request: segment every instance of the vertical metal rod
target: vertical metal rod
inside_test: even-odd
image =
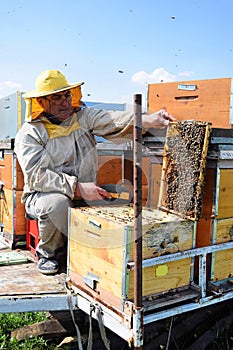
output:
[[[134,94],[134,131],[133,135],[134,139],[134,164],[133,168],[134,178],[134,261],[135,265],[134,276],[134,303],[136,308],[142,307],[142,153],[141,149],[142,137],[142,123],[141,100],[141,94]]]
[[[206,259],[207,255],[206,254],[203,254],[199,255],[199,286],[201,290],[201,296],[203,299],[206,295]]]
[[[134,319],[133,323],[134,343],[134,349],[142,350],[143,341],[143,318],[142,295],[142,153],[141,149],[142,143],[142,123],[141,100],[141,95],[137,93],[134,97],[134,130],[133,134],[134,140],[133,164],[134,204],[134,262],[135,266],[134,273]]]

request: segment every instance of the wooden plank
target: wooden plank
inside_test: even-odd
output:
[[[122,180],[122,160],[120,156],[115,156],[111,155],[107,156],[100,156],[99,154],[98,161],[98,178],[97,180],[99,184],[107,184],[111,183],[115,184],[121,182]]]
[[[36,323],[37,324],[27,325],[16,329],[11,332],[11,338],[15,338],[20,341],[21,341],[25,339],[38,336],[42,337],[42,335],[44,339],[54,339],[58,340],[60,338],[64,338],[67,333],[67,332],[64,327],[60,324],[58,320],[54,319],[55,320],[48,320]]]
[[[149,170],[150,164],[150,158],[149,156],[147,156],[142,157],[142,185],[147,186],[148,186],[149,180],[149,172],[150,168]]]
[[[4,158],[0,158],[0,180],[4,183],[4,187],[7,189],[12,189],[13,187],[12,167],[13,163],[12,162],[12,154],[8,154],[4,153]]]
[[[12,151],[11,153],[8,153],[4,152],[4,154],[3,158],[0,158],[0,180],[4,183],[4,187],[5,189],[14,190],[12,189],[22,190],[24,185],[23,173],[19,164],[18,161]]]
[[[124,225],[108,220],[96,215],[89,215],[76,209],[71,209],[70,224],[69,257],[70,269],[85,277],[90,273],[94,274],[99,277],[101,287],[109,291],[114,295],[121,299],[122,283],[123,253],[124,241]]]
[[[30,262],[28,263],[11,266],[0,266],[1,283],[0,284],[0,296],[6,296],[23,295],[25,296],[34,294],[37,295],[47,294],[66,293],[65,284],[66,274],[58,274],[54,276],[47,276],[42,274],[38,271],[36,262]]]
[[[206,175],[204,184],[203,195],[202,215],[202,217],[203,217],[208,219],[212,217],[213,213],[213,206],[215,205],[214,201],[214,197],[216,192],[216,169],[208,168],[207,164]]]
[[[217,218],[228,218],[233,216],[233,194],[232,196],[233,190],[233,180],[232,182],[233,174],[233,169],[220,169],[220,179],[219,192],[218,209]]]
[[[1,219],[4,226],[4,232],[8,233],[12,236],[12,240],[14,235],[21,234],[26,234],[25,209],[24,205],[21,202],[22,191],[17,191],[5,189],[3,194],[1,195],[0,206]]]
[[[232,240],[233,240],[233,217],[230,218],[217,220],[216,221],[216,244],[228,242]],[[232,214],[233,216],[233,213]]]
[[[142,290],[143,296],[160,293],[184,286],[189,286],[191,277],[190,271],[191,265],[191,259],[189,258],[179,261],[171,262],[167,264],[148,267],[143,269],[143,283]],[[130,272],[128,298],[131,299],[133,298],[133,271]]]
[[[169,220],[169,214],[166,221],[166,218],[161,219],[161,223],[157,220],[152,224],[144,224],[142,227],[142,249],[143,259],[146,259],[167,254],[171,254],[190,249],[193,247],[194,231],[194,225],[192,221],[186,220],[181,220],[173,215]],[[133,243],[130,246],[130,260],[133,261],[133,255],[134,257],[133,248]],[[131,242],[134,240],[132,235]]]
[[[142,185],[142,206],[146,206],[147,205],[148,197],[148,185]]]
[[[213,254],[214,257],[212,269],[213,280],[214,282],[226,279],[231,277],[232,279],[233,273],[233,249],[228,249],[230,250],[220,251]]]
[[[148,107],[149,111],[156,111],[162,108],[165,108],[179,120],[188,120],[193,119],[197,121],[208,121],[212,123],[213,127],[218,128],[231,128],[230,119],[230,113],[231,105],[230,107],[231,87],[231,78],[223,78],[221,79],[196,80],[165,83],[149,84],[148,89]],[[195,90],[183,90],[178,88],[178,84],[191,85],[197,86]]]
[[[85,247],[85,249],[81,246],[74,242],[70,243],[70,260],[69,269],[76,272],[82,276],[83,282],[85,278],[89,278],[90,273],[94,275],[98,278],[98,281],[93,289],[99,293],[100,287],[119,299],[121,299],[122,295],[122,270],[123,266],[122,255],[122,248],[120,247],[113,249],[98,249],[90,247]]]
[[[162,164],[157,164],[153,163],[155,164],[151,164],[151,178],[149,191],[150,191],[149,197],[150,199],[150,207],[155,208],[159,207],[158,206],[159,200],[160,187],[160,183],[162,168]]]
[[[23,190],[24,184],[24,178],[23,173],[19,164],[18,160],[16,158],[16,165],[15,169],[16,177],[16,182],[14,188],[14,189],[19,190]]]

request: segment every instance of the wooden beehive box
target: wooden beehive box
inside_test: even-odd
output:
[[[0,181],[4,182],[4,187],[5,189],[22,191],[24,185],[23,174],[17,159],[16,156],[12,150],[3,150],[1,151],[0,162]]]
[[[26,246],[26,233],[25,210],[24,206],[21,202],[21,197],[22,197],[24,181],[23,178],[23,174],[20,167],[15,155],[12,149],[1,149],[0,166],[0,181],[1,185],[0,198],[0,224],[1,230],[0,232],[1,238],[7,245],[12,246],[16,248],[21,248]],[[5,141],[3,147],[7,147]]]
[[[232,106],[232,78],[222,78],[220,79],[216,79],[198,80],[150,84],[148,86],[148,107],[149,111],[156,111],[164,108],[172,114],[179,120],[186,120],[193,119],[199,121],[208,121],[212,123],[213,127],[218,128],[231,128],[233,123]]]
[[[233,259],[232,257],[233,253],[233,249],[229,249],[227,250],[219,251],[214,253],[212,257],[212,260],[211,281],[216,282],[222,281],[225,282],[227,280],[233,281]],[[230,285],[229,283],[229,287],[232,287],[232,281]]]
[[[14,246],[16,248],[24,248],[26,245],[26,229],[25,212],[25,208],[23,203],[21,203],[21,199],[23,191],[18,191],[5,189],[4,193],[0,192],[0,219],[2,228],[2,232],[1,232],[3,240],[10,246]]]
[[[210,150],[204,190],[202,217],[197,224],[196,239],[196,243],[197,247],[201,247],[209,245],[225,243],[233,240],[233,188],[232,184],[233,168],[233,134],[232,130],[215,130],[212,137],[213,141],[217,143],[213,146],[213,150]],[[233,278],[233,249],[229,249],[213,253],[209,258],[208,275],[208,280],[214,282],[219,282],[226,279]]]
[[[115,150],[113,144],[112,149],[108,150],[101,150],[100,145],[98,151],[98,166],[97,181],[99,185],[103,185],[111,183],[114,184],[124,184],[124,186],[129,186],[132,190],[133,182],[133,170],[132,151],[119,151],[116,146]],[[148,196],[149,170],[150,158],[147,154],[142,154],[142,205],[147,206]]]
[[[227,250],[219,251],[212,254],[211,275],[211,280],[214,282],[223,280],[227,279],[231,279],[233,282],[233,249],[229,249]],[[216,244],[229,242],[233,240],[233,211],[232,216],[228,218],[214,220],[213,229],[213,243],[217,243]]]
[[[68,274],[74,284],[85,289],[120,309],[124,308],[124,301],[133,299],[133,271],[126,265],[133,260],[133,208],[127,206],[119,207],[74,208],[70,210],[69,237],[69,253]],[[182,219],[175,215],[165,213],[159,210],[144,208],[142,212],[143,244],[143,260],[153,257],[185,250],[192,248],[194,243],[194,221]],[[191,258],[172,262],[166,264],[143,268],[143,297],[166,292],[173,289],[189,286],[192,279]]]

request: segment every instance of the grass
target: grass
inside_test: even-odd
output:
[[[45,321],[47,318],[45,312],[39,312],[35,313],[31,312],[27,312],[23,313],[16,313],[0,314],[0,350],[18,350],[22,349],[27,350],[55,350],[58,344],[52,343],[46,340],[42,337],[31,337],[22,341],[18,341],[15,337],[11,339],[11,331],[29,324],[34,324],[38,322]],[[205,349],[207,350],[233,350],[233,323],[231,326],[223,331],[219,330],[215,341]],[[59,348],[59,350],[68,350],[69,346],[67,345]],[[176,349],[182,349],[182,346]]]
[[[11,332],[17,328],[22,327],[26,325],[32,324],[46,320],[46,313],[42,312],[35,313],[29,312],[23,313],[16,313],[0,314],[0,350],[17,350],[21,349],[30,350],[44,350],[42,349],[50,350],[54,350],[58,344],[53,344],[49,342],[41,337],[31,337],[22,341],[18,341],[15,337],[11,339]],[[66,348],[62,347],[61,350]]]

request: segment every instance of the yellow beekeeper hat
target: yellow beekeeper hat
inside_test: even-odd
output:
[[[82,82],[77,83],[69,84],[64,74],[57,70],[46,70],[39,74],[36,80],[35,85],[36,89],[28,92],[23,95],[26,103],[25,121],[30,121],[37,118],[43,111],[43,109],[37,101],[37,97],[41,97],[53,94],[64,91],[69,90],[71,91],[72,99],[72,107],[78,107],[82,104],[81,100],[82,96],[81,91],[81,85],[85,84]]]

